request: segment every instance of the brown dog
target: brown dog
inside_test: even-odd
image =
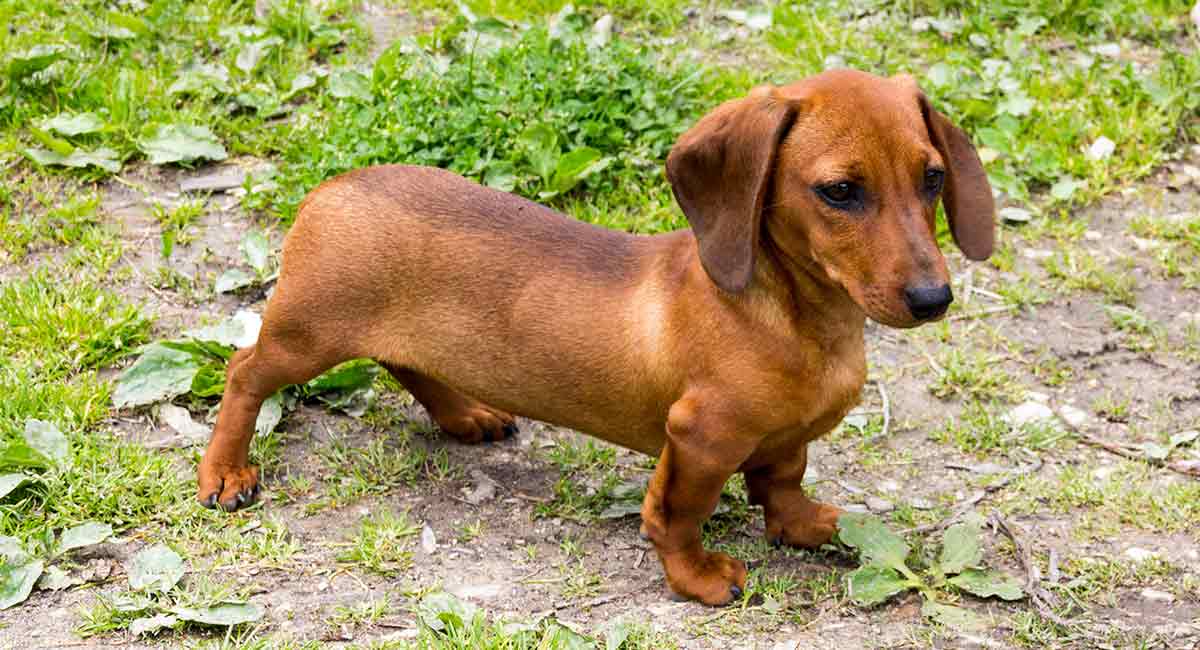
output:
[[[654,544],[673,592],[714,605],[739,596],[747,575],[742,561],[701,547],[701,524],[712,512],[727,478],[744,471],[752,502],[763,506],[770,540],[810,548],[831,539],[840,510],[808,499],[802,487],[808,442],[831,430],[858,400],[866,375],[863,337],[864,317],[905,328],[939,318],[952,300],[946,264],[935,242],[935,207],[942,194],[954,239],[969,259],[988,258],[994,244],[993,199],[981,162],[965,134],[932,108],[910,76],[888,78],[837,70],[788,86],[758,88],[745,98],[721,105],[682,136],[667,158],[666,173],[692,229],[654,236],[634,236],[577,222],[534,203],[429,167],[383,166],[350,172],[326,182],[307,197],[284,244],[281,274],[256,346],[236,352],[229,364],[227,389],[210,445],[199,467],[199,500],[231,510],[255,498],[259,473],[246,459],[256,417],[263,400],[287,384],[302,383],[340,362],[365,357],[377,360],[422,403],[441,429],[465,443],[500,439],[514,433],[514,414],[560,424],[660,458],[642,509],[643,531]]]

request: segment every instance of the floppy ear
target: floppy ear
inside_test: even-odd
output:
[[[713,282],[727,292],[736,293],[745,289],[752,277],[763,211],[779,145],[794,120],[795,110],[788,101],[772,97],[771,87],[756,88],[748,97],[722,104],[680,137],[667,156],[666,172],[674,193],[697,238],[701,263]]]
[[[990,185],[976,150],[965,133],[932,107],[925,95],[918,93],[921,108],[932,142],[946,163],[943,203],[953,238],[966,257],[973,260],[986,260],[993,251],[995,238],[994,203]]]

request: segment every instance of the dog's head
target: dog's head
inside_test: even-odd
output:
[[[947,267],[935,239],[936,202],[942,198],[953,238],[966,257],[979,261],[990,256],[994,243],[994,202],[979,156],[963,131],[934,109],[909,75],[885,79],[856,71],[831,71],[784,87],[759,87],[744,98],[724,103],[682,135],[667,157],[667,174],[676,197],[695,233],[703,266],[713,281],[725,291],[737,293],[749,286],[761,248],[769,244],[794,272],[822,276],[840,285],[873,320],[896,327],[909,327],[941,317],[952,300]]]

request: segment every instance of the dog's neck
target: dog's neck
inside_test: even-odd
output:
[[[773,243],[769,236],[765,236],[755,266],[755,276],[749,290],[760,293],[764,299],[773,301],[793,319],[798,330],[805,336],[816,339],[825,347],[851,342],[861,343],[866,318],[865,313],[841,285],[828,276],[813,260],[792,257]],[[841,327],[828,327],[829,323],[845,324]]]

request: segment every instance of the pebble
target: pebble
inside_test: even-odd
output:
[[[891,501],[873,496],[868,496],[865,500],[865,505],[870,512],[877,514],[881,514],[891,512],[895,507]]]
[[[1129,547],[1124,553],[1125,556],[1138,562],[1143,562],[1158,557],[1159,553],[1138,547]]]
[[[1145,588],[1140,591],[1142,599],[1147,600],[1147,601],[1169,603],[1175,601],[1175,596],[1170,593],[1150,588]]]
[[[1088,413],[1081,409],[1070,405],[1061,405],[1058,410],[1058,414],[1063,420],[1072,426],[1077,428],[1082,426],[1088,421],[1089,417]]]
[[[1028,401],[1019,405],[1011,410],[1008,415],[1009,421],[1015,426],[1022,426],[1029,423],[1051,419],[1055,416],[1052,409],[1044,403],[1037,401]]]
[[[437,542],[435,533],[429,525],[425,524],[421,533],[421,548],[426,554],[431,555],[437,550]]]
[[[462,585],[447,588],[447,592],[462,599],[470,600],[475,599],[487,599],[496,597],[502,594],[506,590],[503,585],[496,583],[484,583],[486,584]]]
[[[238,170],[233,171],[225,171],[187,179],[180,182],[180,192],[220,192],[242,186],[246,178],[245,172]]]

